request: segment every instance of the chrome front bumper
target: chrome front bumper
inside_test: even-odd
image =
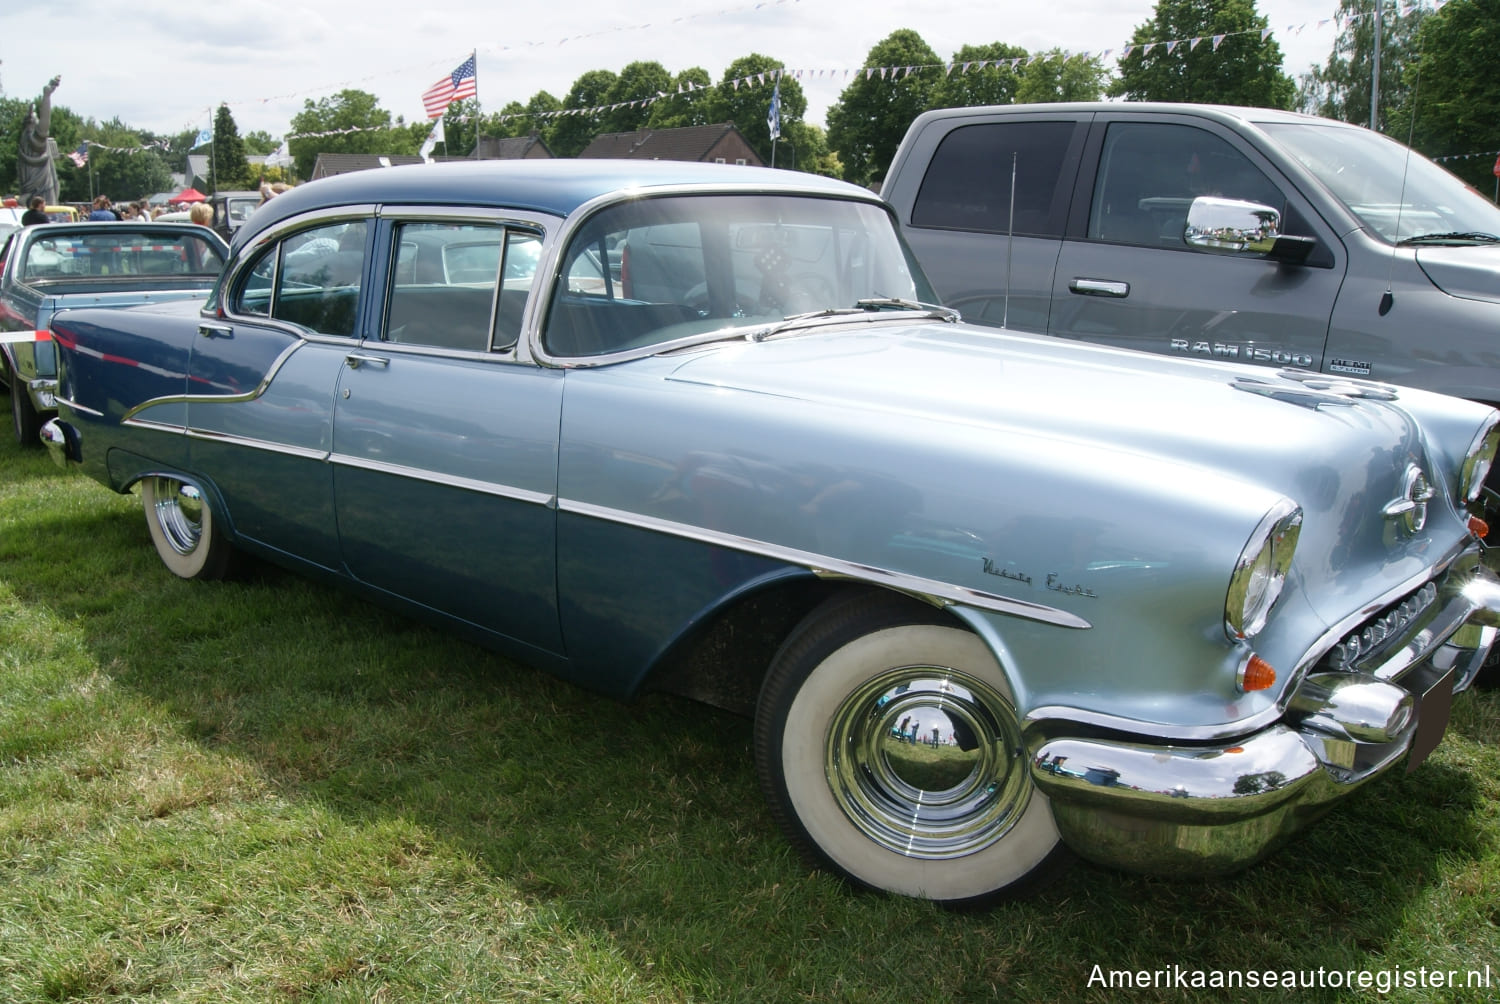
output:
[[[1059,721],[1050,720],[1045,732],[1027,736],[1033,781],[1050,800],[1060,835],[1082,857],[1117,868],[1181,876],[1221,875],[1255,862],[1339,800],[1406,757],[1410,771],[1436,746],[1446,728],[1450,698],[1470,685],[1500,631],[1500,577],[1476,562],[1447,579],[1441,609],[1407,636],[1370,672],[1310,672],[1291,695],[1280,722],[1251,735],[1214,745],[1166,745],[1107,735],[1059,735]]]

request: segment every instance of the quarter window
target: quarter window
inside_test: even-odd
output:
[[[1064,171],[1068,148],[1077,126],[1072,122],[982,123],[956,128],[943,138],[924,177],[911,214],[914,226],[1046,237],[1062,236],[1072,173]]]

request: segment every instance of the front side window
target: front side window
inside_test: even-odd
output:
[[[935,296],[906,251],[887,212],[879,205],[826,198],[767,195],[703,195],[640,199],[602,209],[574,233],[562,256],[543,331],[543,347],[554,356],[593,356],[651,346],[708,332],[772,321],[794,314],[853,307],[861,300],[896,298],[933,302]]]
[[[1187,249],[1184,233],[1188,210],[1195,196],[1215,196],[1258,203],[1285,214],[1286,200],[1277,187],[1249,160],[1226,141],[1205,129],[1180,124],[1123,122],[1108,125],[1091,207],[1088,235],[1091,239],[1163,248]]]
[[[384,337],[386,341],[480,352],[514,345],[519,335],[522,313],[535,275],[540,246],[540,235],[492,223],[462,223],[413,222],[400,224],[395,231],[396,260],[392,275]]]
[[[368,227],[364,220],[326,225],[298,232],[282,239],[265,251],[255,263],[233,302],[235,312],[271,317],[320,334],[353,337],[365,259]]]
[[[1072,173],[1065,170],[1069,145],[1078,126],[1071,121],[985,123],[959,127],[947,134],[935,151],[912,210],[913,226],[1058,238],[1063,232]]]

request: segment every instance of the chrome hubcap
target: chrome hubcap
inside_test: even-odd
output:
[[[153,485],[155,498],[154,512],[156,520],[169,546],[178,553],[184,555],[191,554],[198,546],[202,536],[203,507],[200,492],[196,487],[170,478],[156,478]]]
[[[905,856],[928,859],[958,858],[981,850],[1003,837],[1024,811],[1031,792],[1016,713],[1010,702],[991,686],[953,669],[920,666],[892,669],[848,696],[831,722],[826,755],[827,779],[842,811],[863,834],[880,845]]]

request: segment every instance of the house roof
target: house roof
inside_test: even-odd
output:
[[[743,137],[731,122],[711,125],[600,134],[577,156],[581,159],[597,159],[601,158],[697,161],[705,159],[713,148],[729,135],[737,136],[744,142]]]
[[[550,149],[540,136],[533,134],[520,137],[495,137],[481,136],[472,155],[472,159],[526,159],[536,148],[540,148],[546,157],[554,156]]]
[[[319,153],[312,174],[312,179],[316,179],[365,170],[423,163],[423,158],[417,155],[377,154]]]

